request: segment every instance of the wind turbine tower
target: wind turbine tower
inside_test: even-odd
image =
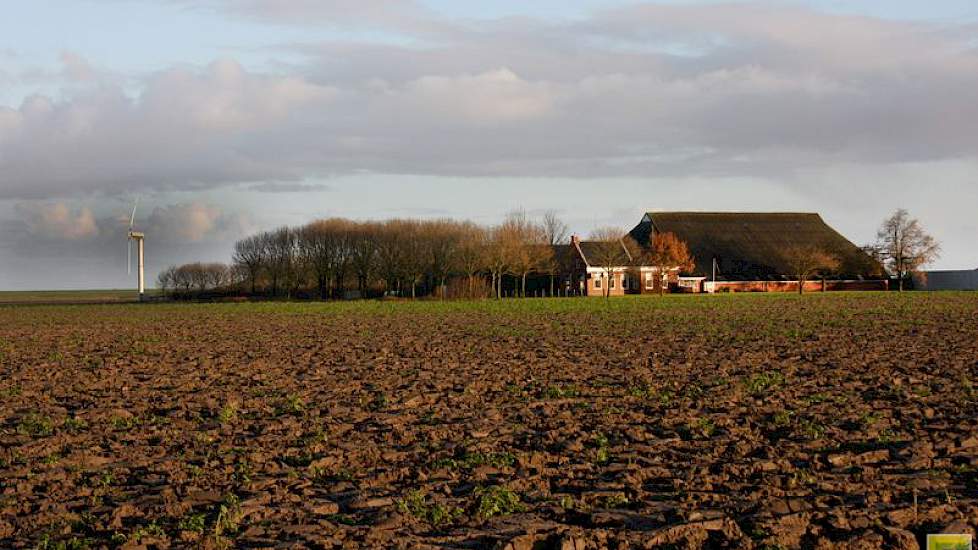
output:
[[[127,251],[127,271],[131,276],[132,250],[132,242],[136,241],[138,266],[137,269],[137,287],[139,300],[143,301],[145,295],[144,276],[144,233],[133,230],[136,210],[138,203],[138,197],[134,205],[130,219],[128,234]]]

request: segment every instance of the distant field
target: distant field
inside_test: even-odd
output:
[[[101,303],[132,302],[137,301],[137,292],[133,290],[113,290],[67,290],[45,291],[0,291],[0,304],[52,303]],[[156,295],[156,290],[148,290],[147,294]]]
[[[928,533],[973,528],[978,517],[978,293],[833,293],[802,296],[764,294],[447,302],[430,301],[0,306],[0,548],[526,548],[814,548],[918,548]]]

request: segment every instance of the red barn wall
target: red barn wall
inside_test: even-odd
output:
[[[716,281],[716,292],[797,292],[799,283],[795,281]],[[827,280],[825,284],[825,291],[882,291],[888,289],[887,281],[882,280],[849,281]],[[824,283],[820,280],[806,281],[804,289],[807,292],[822,292]]]

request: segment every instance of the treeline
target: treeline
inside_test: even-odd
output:
[[[556,285],[562,274],[570,272],[572,258],[562,258],[553,245],[567,243],[568,227],[551,211],[538,220],[530,219],[524,212],[513,212],[499,225],[487,227],[464,221],[401,219],[361,222],[338,218],[317,220],[300,227],[288,226],[256,234],[240,240],[234,246],[232,264],[191,264],[169,268],[160,274],[159,287],[173,296],[238,295],[320,299],[379,296],[465,298],[562,294],[571,291]]]
[[[164,294],[174,296],[196,296],[211,292],[226,292],[233,289],[240,278],[235,267],[226,265],[222,263],[192,263],[167,268],[160,273],[157,280],[158,286]]]

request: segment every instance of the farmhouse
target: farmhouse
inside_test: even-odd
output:
[[[690,276],[681,276],[677,268],[661,276],[657,267],[642,265],[642,249],[629,249],[624,241],[606,242],[581,240],[577,235],[572,235],[570,245],[554,245],[554,254],[559,264],[564,266],[564,293],[570,295],[597,296],[617,296],[659,292],[661,288],[679,288],[691,292],[698,291],[706,277]]]
[[[818,214],[810,213],[672,212],[648,212],[629,234],[640,246],[649,247],[657,234],[672,233],[687,244],[695,262],[694,271],[688,274],[706,282],[700,287],[707,291],[786,291],[799,289],[788,252],[803,247],[815,247],[835,257],[840,265],[825,280],[806,282],[806,290],[827,290],[886,289],[882,265],[825,223]],[[689,280],[675,279],[676,284],[690,286]]]

